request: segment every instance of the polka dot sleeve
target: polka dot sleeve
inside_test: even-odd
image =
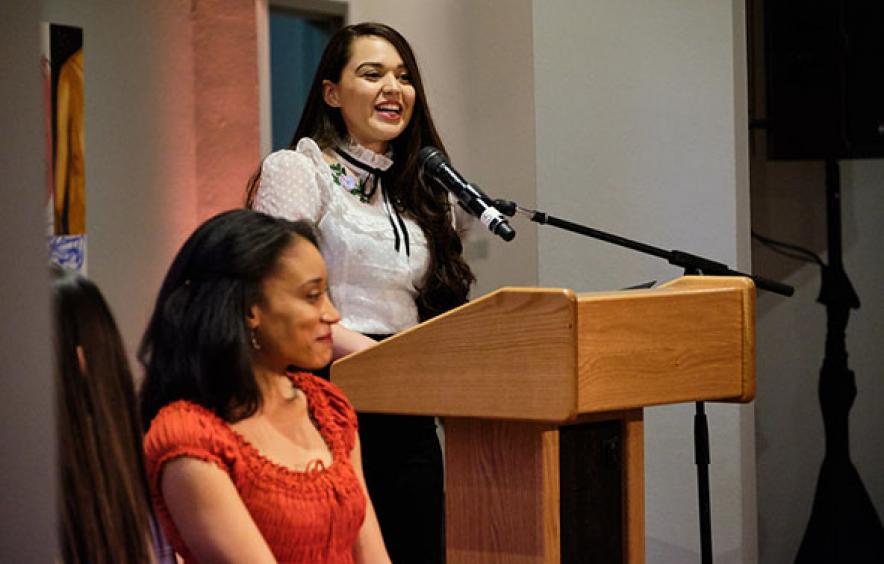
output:
[[[324,214],[325,205],[322,188],[318,179],[318,170],[315,162],[308,156],[292,150],[282,150],[271,154],[263,162],[260,182],[253,209],[267,214],[292,220],[306,220],[317,223]]]

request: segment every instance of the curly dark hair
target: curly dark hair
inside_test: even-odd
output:
[[[311,137],[322,150],[344,143],[349,136],[339,109],[326,105],[323,96],[323,81],[339,82],[343,70],[351,56],[351,47],[356,38],[368,36],[379,37],[391,43],[402,58],[415,90],[415,103],[411,119],[403,132],[391,142],[395,161],[383,186],[401,212],[415,220],[425,234],[429,244],[430,265],[416,300],[420,319],[425,320],[466,302],[470,287],[476,278],[462,256],[463,250],[461,240],[452,225],[452,211],[447,192],[432,182],[425,182],[420,173],[419,151],[426,146],[435,146],[444,153],[445,149],[432,120],[418,66],[411,47],[402,35],[389,26],[378,23],[361,23],[342,28],[330,40],[323,53],[309,93],[301,119],[289,146],[292,150],[303,137]],[[249,182],[246,193],[246,207],[253,207],[260,180],[260,166]]]

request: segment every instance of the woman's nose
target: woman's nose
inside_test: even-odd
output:
[[[382,92],[399,92],[401,88],[398,78],[391,73],[388,73],[384,78],[382,89]]]
[[[326,298],[325,302],[325,306],[322,311],[320,319],[324,322],[330,324],[334,324],[340,321],[340,315],[338,311],[331,301],[330,299]]]

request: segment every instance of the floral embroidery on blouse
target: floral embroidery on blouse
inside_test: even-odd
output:
[[[369,197],[365,190],[365,179],[359,180],[355,177],[349,174],[339,162],[328,165],[332,172],[332,178],[335,184],[342,187],[355,196],[363,203],[368,203]]]

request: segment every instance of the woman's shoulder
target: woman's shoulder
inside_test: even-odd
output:
[[[321,171],[327,168],[322,151],[313,139],[305,137],[298,142],[294,149],[290,148],[282,149],[272,152],[266,157],[262,166],[263,171],[276,169],[291,170],[317,170]]]
[[[231,448],[236,445],[230,429],[226,422],[210,410],[198,404],[185,400],[178,400],[163,407],[152,420],[144,439],[145,455],[149,463],[160,464],[164,461],[174,457],[189,454],[204,458],[208,455],[215,457],[224,454],[229,455]]]
[[[332,172],[325,161],[320,148],[312,139],[306,138],[300,140],[295,149],[283,149],[268,155],[262,163],[260,180],[254,203],[254,209],[271,215],[294,220],[301,219],[318,222],[321,218],[331,197]]]
[[[194,425],[204,426],[208,424],[213,426],[218,425],[223,425],[224,421],[211,410],[192,401],[181,399],[172,402],[162,407],[152,421],[147,434],[172,426],[187,425]]]

